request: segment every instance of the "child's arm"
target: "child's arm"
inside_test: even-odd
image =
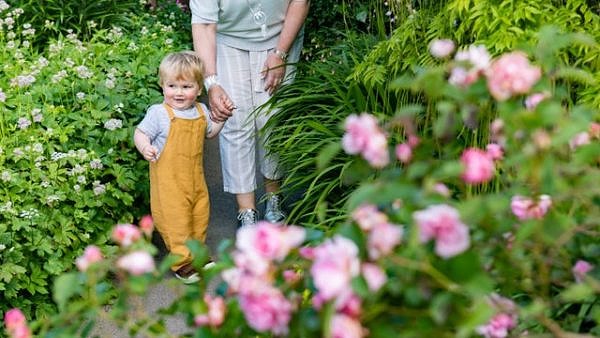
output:
[[[134,135],[134,142],[137,149],[143,156],[147,161],[156,161],[158,153],[157,148],[152,145],[148,136],[143,132],[139,129],[136,128]]]
[[[212,123],[210,130],[206,135],[206,138],[212,138],[216,136],[222,129],[224,125],[225,121],[220,122],[216,122],[213,120],[211,120],[211,125]]]

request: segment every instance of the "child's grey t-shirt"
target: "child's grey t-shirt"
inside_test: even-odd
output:
[[[159,156],[163,149],[169,132],[170,124],[168,113],[163,104],[155,104],[148,108],[145,116],[137,127],[140,130],[147,136],[148,136],[152,145],[158,148]],[[172,109],[176,117],[184,119],[193,119],[198,117],[199,113],[195,106],[185,110]],[[201,108],[204,112],[207,123],[206,133],[209,133],[212,129],[212,122],[209,115],[209,111],[204,104],[200,103]]]

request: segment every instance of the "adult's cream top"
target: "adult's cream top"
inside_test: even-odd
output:
[[[190,0],[190,7],[192,14],[191,23],[217,23],[217,42],[236,48],[251,51],[259,51],[274,48],[282,29],[284,20],[290,0]],[[260,16],[259,10],[264,12],[266,29],[263,34],[260,22],[255,21],[255,16]]]

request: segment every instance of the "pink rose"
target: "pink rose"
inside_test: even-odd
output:
[[[128,247],[136,241],[141,238],[141,233],[138,227],[131,224],[118,224],[113,228],[112,235],[112,239],[118,244],[123,247]]]
[[[512,196],[511,205],[511,209],[514,215],[521,220],[536,219],[541,219],[547,212],[552,204],[550,196],[546,195],[541,195],[536,203],[530,198],[518,195]]]
[[[441,183],[435,183],[433,187],[433,191],[434,191],[438,194],[445,197],[449,197],[451,193],[449,189],[445,184]]]
[[[86,247],[82,256],[78,257],[76,260],[76,265],[79,270],[83,272],[86,271],[91,264],[101,261],[103,258],[101,251],[97,246],[91,245]]]
[[[429,50],[432,56],[440,59],[448,57],[455,49],[455,45],[453,41],[448,39],[434,39],[429,46]]]
[[[153,258],[148,252],[144,251],[135,251],[130,253],[119,258],[116,263],[117,267],[127,271],[133,275],[141,275],[145,273],[149,273],[155,271],[155,263]]]
[[[245,254],[258,256],[268,260],[275,260],[280,261],[284,259],[292,249],[296,248],[304,241],[305,235],[304,229],[300,227],[291,225],[285,226],[264,221],[259,221],[255,227],[243,227],[238,230],[236,241],[236,248]]]
[[[380,131],[379,132],[371,136],[367,145],[362,151],[362,155],[372,167],[377,168],[382,168],[386,166],[389,162],[389,155],[387,145],[387,139],[384,133]]]
[[[150,215],[146,215],[141,218],[139,222],[139,226],[141,230],[147,237],[151,237],[154,227],[153,219]]]
[[[287,284],[294,284],[299,281],[300,281],[302,276],[296,271],[287,269],[282,272],[282,275]]]
[[[466,63],[469,68],[475,71],[482,71],[486,70],[489,66],[491,61],[491,57],[485,46],[481,45],[472,45],[465,49],[461,50],[456,53],[455,57],[455,61],[462,63]]]
[[[365,329],[363,328],[358,320],[343,314],[335,314],[331,320],[331,331],[330,338],[360,338],[365,337]]]
[[[197,326],[205,326],[218,327],[223,323],[225,315],[226,306],[223,298],[218,296],[214,297],[208,294],[205,294],[203,299],[208,308],[207,314],[202,314],[194,316],[194,321]]]
[[[486,151],[489,157],[493,160],[501,160],[503,157],[503,150],[501,146],[495,143],[491,143],[486,146]]]
[[[385,135],[378,125],[375,117],[367,113],[363,113],[359,116],[353,114],[347,117],[345,124],[345,133],[342,139],[342,146],[346,153],[351,154],[360,154],[368,161],[370,165],[376,168],[381,168],[389,163],[389,154],[387,148],[387,139]]]
[[[360,264],[358,257],[358,248],[352,241],[341,236],[337,236],[328,239],[322,244],[315,248],[315,259],[310,271],[316,288],[325,300],[333,299],[349,289],[352,278],[359,274]]]
[[[509,299],[496,294],[493,294],[488,297],[488,301],[492,307],[498,312],[484,325],[477,327],[476,331],[483,336],[487,338],[503,338],[507,337],[510,330],[516,327],[517,323],[517,309],[515,303]]]
[[[258,279],[254,279],[255,283],[244,286],[243,292],[240,292],[239,299],[239,304],[248,324],[257,331],[262,332],[269,331],[276,335],[286,335],[288,332],[288,324],[291,318],[292,309],[292,305],[285,297],[280,290]]]
[[[597,139],[599,139],[600,137],[600,123],[594,122],[593,121],[590,125],[588,133],[589,133],[590,137]]]
[[[388,219],[386,214],[379,211],[375,205],[369,204],[362,204],[353,211],[352,217],[363,231],[369,231],[373,229],[376,225],[382,223],[386,223]]]
[[[495,166],[493,160],[488,154],[488,153],[480,149],[474,148],[469,148],[464,151],[461,157],[461,161],[464,167],[464,170],[462,174],[462,179],[469,184],[477,184],[489,181],[493,176],[495,170]]]
[[[384,271],[381,267],[375,264],[369,263],[364,263],[362,266],[362,274],[367,284],[370,291],[375,292],[379,290],[387,281],[387,276]]]
[[[594,266],[586,261],[582,260],[578,260],[572,269],[572,272],[575,278],[576,282],[578,282],[579,283],[583,281],[588,272],[592,270]]]
[[[412,158],[412,149],[409,145],[405,143],[401,143],[396,146],[395,152],[396,156],[400,162],[405,163],[409,163]]]
[[[488,323],[477,328],[477,332],[483,336],[487,338],[503,338],[507,337],[510,330],[516,326],[516,322],[514,318],[508,314],[500,313],[490,319]]]
[[[21,310],[17,308],[14,308],[9,310],[5,313],[4,320],[5,326],[7,330],[11,330],[16,328],[20,326],[25,326],[26,324],[26,319],[24,315],[21,311]]]
[[[579,147],[585,145],[590,144],[590,136],[588,132],[582,132],[577,134],[569,141],[569,145],[572,150],[574,150]]]
[[[383,223],[376,224],[373,229],[369,234],[367,242],[367,249],[369,254],[369,258],[375,260],[387,255],[391,253],[395,247],[399,244],[402,239],[403,233],[403,228],[397,225],[385,222]]]
[[[549,94],[544,92],[545,93],[535,93],[528,96],[525,100],[525,105],[526,109],[531,111],[535,110],[535,109],[539,103],[546,99],[550,97],[550,95]]]
[[[469,230],[467,226],[460,221],[459,214],[457,210],[447,205],[442,204],[429,206],[427,209],[415,212],[413,217],[418,225],[420,241],[424,243],[432,239],[436,240],[435,247],[435,251],[441,258],[449,258],[463,252],[468,249],[470,242]]]
[[[14,308],[5,312],[4,321],[5,326],[10,338],[32,338],[31,332],[27,325],[26,319],[20,309]]]
[[[503,101],[515,95],[528,93],[531,88],[541,77],[541,72],[540,67],[532,66],[524,53],[520,52],[512,52],[503,55],[493,63],[490,69],[486,74],[488,79],[488,88],[492,96],[499,101]]]

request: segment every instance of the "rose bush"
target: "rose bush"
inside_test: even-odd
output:
[[[569,93],[570,80],[586,78],[574,69],[566,68],[553,56],[574,40],[596,45],[578,35],[559,33],[549,28],[539,32],[536,48],[492,57],[483,46],[468,46],[455,52],[439,51],[440,64],[398,78],[395,86],[423,94],[424,104],[436,104],[440,113],[432,129],[419,128],[418,106],[398,107],[398,114],[388,121],[380,121],[366,112],[348,117],[338,148],[357,155],[356,167],[372,167],[371,173],[348,200],[348,218],[328,233],[296,227],[261,223],[254,227],[240,229],[234,244],[223,243],[216,267],[203,271],[208,249],[192,241],[190,245],[204,279],[189,288],[170,308],[132,323],[121,318],[128,313],[127,295],[142,293],[168,269],[168,259],[156,269],[142,252],[151,248],[135,225],[117,226],[112,237],[120,245],[119,254],[101,259],[92,247],[81,257],[80,272],[63,275],[55,282],[55,297],[62,312],[48,320],[34,321],[28,328],[42,336],[88,332],[97,316],[110,316],[130,329],[131,334],[165,335],[163,316],[184,313],[191,327],[190,334],[197,337],[237,336],[346,337],[516,337],[591,337],[600,334],[599,230],[600,170],[600,116],[596,110],[575,103]],[[488,135],[479,144],[465,145],[455,136],[458,131],[464,136]],[[146,258],[114,264],[134,253]],[[397,161],[383,154],[382,147],[390,154],[399,154]],[[108,313],[101,308],[117,297]]]

